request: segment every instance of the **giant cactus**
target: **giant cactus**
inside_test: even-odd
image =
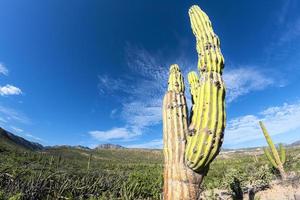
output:
[[[259,123],[267,142],[269,146],[269,148],[264,148],[265,155],[273,166],[275,168],[278,170],[282,179],[286,179],[286,174],[284,169],[283,166],[286,160],[286,152],[281,143],[279,146],[279,148],[280,156],[273,142],[264,125],[263,122],[260,121]]]
[[[223,133],[225,126],[225,108],[224,104],[225,92],[224,84],[221,76],[224,65],[224,59],[220,50],[220,43],[218,37],[213,31],[209,17],[197,6],[192,6],[189,11],[192,29],[196,39],[196,47],[199,57],[198,68],[201,75],[199,79],[196,72],[189,72],[188,77],[192,102],[192,108],[189,118],[188,115],[186,101],[184,94],[185,86],[179,67],[175,64],[171,65],[168,84],[168,89],[163,101],[163,115],[164,149],[165,163],[164,174],[164,199],[173,200],[181,199],[191,200],[198,199],[200,192],[200,185],[212,161],[218,155],[223,139]]]

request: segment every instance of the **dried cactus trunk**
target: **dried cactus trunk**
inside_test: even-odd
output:
[[[188,118],[186,100],[184,95],[185,85],[179,68],[177,64],[170,66],[170,72],[168,84],[168,91],[164,97],[163,106],[164,146],[165,165],[164,174],[164,199],[173,200],[182,199],[191,200],[199,198],[200,190],[200,185],[209,168],[209,165],[219,152],[223,139],[223,133],[225,126],[225,108],[224,104],[225,92],[224,84],[221,76],[224,65],[224,59],[220,50],[220,43],[218,38],[213,31],[208,16],[197,6],[192,6],[189,11],[192,29],[197,41],[197,50],[199,57],[198,67],[201,74],[200,81],[196,72],[189,72],[188,77],[193,106],[190,117]]]
[[[186,143],[186,133],[188,129],[187,122],[187,111],[186,100],[184,94],[184,85],[183,80],[177,65],[172,65],[170,71],[169,88],[167,93],[164,98],[163,104],[164,144],[164,155],[165,159],[164,174],[164,200],[189,199],[196,199],[199,195],[199,187],[203,177],[203,175],[196,173],[185,165],[184,155]]]
[[[281,143],[279,146],[280,156],[274,144],[263,123],[263,122],[260,121],[259,123],[267,142],[269,146],[269,148],[264,148],[265,155],[273,166],[275,168],[279,171],[281,177],[284,181],[286,178],[286,173],[283,166],[286,160],[286,152],[284,148]]]

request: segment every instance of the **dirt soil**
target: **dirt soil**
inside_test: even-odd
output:
[[[272,187],[266,190],[256,193],[255,197],[256,199],[265,200],[300,200],[300,186],[294,186],[294,187],[291,185],[287,186],[273,185]],[[249,198],[244,198],[247,199]]]
[[[255,197],[250,198],[248,193],[244,194],[243,200],[300,200],[300,184],[299,182],[295,183],[296,182],[292,183],[287,184],[287,183],[283,184],[276,181],[274,181],[270,186],[270,187],[261,191],[256,192],[254,196]],[[231,200],[233,199],[231,195],[229,195],[228,191],[215,189],[212,194],[212,191],[207,191],[203,192],[201,196],[201,200],[215,199],[218,200]]]

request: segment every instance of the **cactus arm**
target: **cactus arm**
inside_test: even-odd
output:
[[[189,82],[194,103],[192,110],[191,123],[188,130],[194,134],[187,135],[187,144],[185,156],[187,165],[192,169],[196,171],[201,171],[205,169],[218,153],[223,140],[223,133],[225,126],[225,108],[224,103],[225,89],[223,81],[221,76],[224,65],[224,59],[221,53],[219,40],[213,31],[209,17],[197,6],[192,6],[189,11],[192,29],[195,36],[196,37],[198,57],[199,57],[198,68],[201,74],[201,77],[197,88],[193,77],[196,77],[194,72],[189,75]]]
[[[264,125],[262,121],[259,122],[259,123],[264,135],[269,146],[271,150],[273,156],[277,165],[282,165],[279,155],[275,146],[270,136],[267,131],[267,130]]]
[[[203,72],[208,71],[214,71],[218,73],[222,73],[222,70],[224,66],[224,59],[221,52],[220,48],[220,44],[219,40],[217,36],[214,32],[212,28],[211,23],[207,15],[197,6],[192,6],[189,11],[192,29],[194,34],[196,38],[197,46],[196,48],[198,53],[199,58],[198,67],[199,71]]]
[[[273,166],[273,167],[277,168],[278,167],[276,162],[275,161],[272,157],[270,152],[269,149],[265,148],[263,149],[266,156],[270,162]]]
[[[181,74],[179,67],[177,64],[174,64],[170,66],[170,72],[168,84],[168,91],[173,91],[178,93],[180,92],[184,92],[185,88],[182,75]]]
[[[279,144],[279,145],[280,158],[282,163],[283,165],[286,161],[286,150],[283,146],[282,144]]]

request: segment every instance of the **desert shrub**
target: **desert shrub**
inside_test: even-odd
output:
[[[269,162],[262,156],[258,157],[258,162],[253,162],[253,158],[250,156],[245,156],[241,157],[237,156],[229,159],[217,159],[212,163],[209,171],[207,175],[204,180],[203,187],[204,190],[208,190],[216,188],[231,190],[231,186],[235,179],[239,180],[242,188],[246,188],[248,186],[264,185],[268,185],[271,180],[274,176],[271,169],[266,165]]]
[[[4,191],[0,190],[0,200],[4,200],[5,198]]]
[[[8,200],[21,200],[23,196],[23,194],[22,193],[18,193],[14,195],[9,198]]]
[[[161,199],[163,180],[162,174],[163,172],[162,151],[126,150],[103,150],[93,151],[93,158],[91,161],[91,169],[87,171],[88,156],[91,154],[91,150],[80,150],[72,148],[61,148],[46,150],[42,152],[28,152],[12,150],[8,149],[4,152],[0,152],[0,200],[7,200],[16,194],[23,194],[18,198],[27,200],[34,199],[64,199],[62,198],[77,199],[103,200],[110,199],[122,200],[131,199]],[[267,185],[275,177],[272,173],[272,169],[266,165],[268,162],[264,155],[258,156],[255,163],[252,156],[233,154],[224,159],[219,157],[212,162],[208,173],[204,180],[202,187],[206,190],[217,188],[231,190],[235,178],[239,181],[242,189],[251,186]],[[300,158],[299,160],[300,149],[289,149],[288,156],[288,161],[285,167],[287,171],[296,171],[300,172]]]
[[[143,199],[149,197],[153,199],[160,199],[160,198],[162,191],[162,174],[161,170],[157,170],[149,169],[148,170],[132,172],[129,176],[127,180],[124,184],[122,190],[122,195],[128,199]]]
[[[247,167],[243,169],[244,168],[231,168],[227,169],[224,178],[222,182],[222,187],[228,189],[228,190],[232,190],[232,185],[238,180],[240,184],[240,187],[244,189],[248,187],[261,187],[269,185],[270,181],[272,180],[273,176],[270,170],[267,165],[260,166],[256,167],[251,165]]]

